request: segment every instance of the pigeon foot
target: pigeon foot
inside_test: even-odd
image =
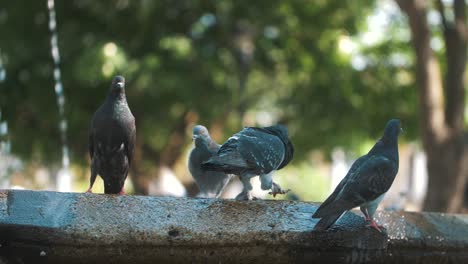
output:
[[[93,193],[92,190],[91,186],[89,189],[88,187],[88,191],[87,189],[86,193]]]
[[[268,193],[274,196],[272,197],[276,197],[276,195],[280,194],[284,194],[283,195],[289,192],[290,190],[291,189],[283,190],[282,190],[280,186],[277,184],[273,182],[272,185],[271,192]]]
[[[126,195],[125,191],[123,189],[117,194],[120,195]]]
[[[290,191],[292,190],[288,189],[286,190],[282,190],[274,192],[274,191],[269,192],[268,194],[270,194],[274,197],[277,197],[275,196],[279,194],[283,195],[286,194]]]
[[[242,192],[238,194],[235,198],[235,200],[241,201],[245,201],[252,200],[252,196],[251,196],[250,192],[248,192],[242,191]]]
[[[370,227],[375,229],[379,232],[381,233],[383,232],[382,229],[385,228],[381,225],[379,225],[374,221],[376,220],[371,219],[370,222],[370,224],[366,225],[366,227]]]

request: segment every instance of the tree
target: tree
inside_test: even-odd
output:
[[[466,15],[466,4],[464,0],[454,0],[451,10],[453,14],[453,20],[449,20],[445,13],[449,11],[441,0],[434,1],[442,20],[442,27],[445,46],[445,73],[442,79],[441,64],[431,48],[430,43],[432,34],[427,21],[427,15],[430,4],[425,0],[396,0],[400,8],[407,16],[412,35],[412,42],[416,57],[416,72],[419,95],[419,105],[420,129],[423,146],[427,156],[429,180],[428,190],[423,210],[435,211],[459,212],[463,204],[464,189],[466,185],[468,176],[468,153],[467,134],[465,130],[465,85],[464,81],[467,58],[467,43],[468,33]]]
[[[413,106],[414,91],[393,81],[398,69],[389,69],[383,64],[359,72],[352,68],[348,58],[342,56],[337,48],[340,35],[352,35],[358,32],[368,12],[372,10],[373,0],[288,1],[272,0],[255,1],[199,0],[174,1],[56,1],[58,37],[62,60],[62,77],[67,101],[65,114],[69,119],[69,140],[73,164],[87,166],[87,134],[91,117],[106,95],[113,74],[122,74],[126,77],[128,102],[136,118],[137,140],[135,160],[131,176],[137,193],[148,193],[148,184],[161,166],[171,167],[183,157],[183,151],[190,142],[190,127],[196,121],[223,131],[216,140],[221,141],[241,128],[243,119],[255,120],[259,126],[268,123],[261,118],[243,118],[257,112],[266,112],[273,117],[270,121],[288,123],[296,148],[295,162],[304,160],[311,149],[329,150],[337,145],[349,148],[359,146],[364,139],[377,137],[388,118],[400,117],[409,125],[416,123]],[[31,160],[49,166],[59,160],[60,144],[58,133],[58,117],[52,80],[53,72],[48,28],[46,1],[17,1],[4,2],[8,16],[0,15],[0,35],[5,36],[0,45],[8,77],[1,87],[0,106],[11,127],[12,151],[26,160]],[[396,103],[406,106],[394,109]]]

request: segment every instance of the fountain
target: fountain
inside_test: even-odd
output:
[[[8,153],[10,148],[10,144],[8,140],[7,139],[8,125],[6,121],[2,121],[2,113],[0,108],[0,158],[1,156],[0,163],[0,187],[5,187],[6,183],[7,183],[8,179],[7,180],[8,163],[4,161],[5,159],[6,158],[2,157]],[[6,77],[6,72],[3,66],[3,64],[1,56],[0,57],[0,83],[4,81]]]
[[[431,213],[378,211],[376,219],[386,227],[386,231],[381,233],[367,227],[360,212],[347,212],[330,231],[312,231],[317,220],[310,217],[319,204],[299,201],[254,200],[249,202],[226,199],[200,199],[148,196],[125,196],[21,190],[0,190],[0,263],[154,263],[203,263],[383,263],[468,263],[468,215]]]
[[[8,129],[8,125],[6,121],[2,121],[2,112],[0,108],[0,154],[5,154],[9,152],[10,148],[10,143],[7,138]],[[3,66],[3,60],[2,62],[1,51],[0,53],[0,83],[4,82],[6,78],[6,71],[4,67]]]
[[[11,143],[8,134],[8,123],[6,120],[2,120],[2,112],[0,108],[0,188],[7,188],[10,184],[10,175],[15,171],[19,170],[22,166],[20,160],[10,154],[11,150]],[[6,71],[3,65],[2,57],[0,51],[0,84],[4,82],[6,78]]]
[[[1,54],[1,49],[0,51],[0,83],[2,83],[6,78],[6,71],[4,67],[3,66],[3,62]]]
[[[8,158],[11,146],[9,141],[8,138],[8,125],[6,121],[2,121],[2,113],[0,108],[0,188],[4,188],[9,185],[9,174],[10,168]]]
[[[51,52],[54,63],[54,68],[53,72],[55,85],[54,89],[56,94],[60,118],[59,125],[62,148],[62,166],[57,175],[57,190],[59,191],[66,192],[71,191],[72,174],[69,168],[69,151],[67,141],[67,122],[64,111],[65,107],[65,97],[61,80],[60,61],[60,57],[58,45],[57,23],[56,20],[55,4],[54,0],[48,0],[49,24],[49,28],[51,35]]]

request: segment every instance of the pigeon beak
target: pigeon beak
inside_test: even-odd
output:
[[[116,84],[116,88],[122,89],[124,87],[124,83],[123,82],[119,82],[117,83]]]
[[[193,135],[192,137],[192,141],[196,140],[198,137],[199,136]]]

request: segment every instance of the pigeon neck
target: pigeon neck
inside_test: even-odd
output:
[[[373,154],[378,153],[383,155],[391,160],[392,160],[398,163],[399,158],[398,149],[398,138],[396,137],[386,137],[384,136],[379,140],[371,150],[368,154]]]
[[[199,148],[207,148],[209,144],[210,140],[210,138],[205,138],[199,137],[195,139],[195,146]]]
[[[108,95],[108,100],[112,102],[117,101],[126,101],[126,97],[125,92],[119,92],[117,93],[111,90],[109,94]]]
[[[387,146],[397,146],[398,144],[398,136],[388,136],[384,135],[380,140],[381,141]]]

